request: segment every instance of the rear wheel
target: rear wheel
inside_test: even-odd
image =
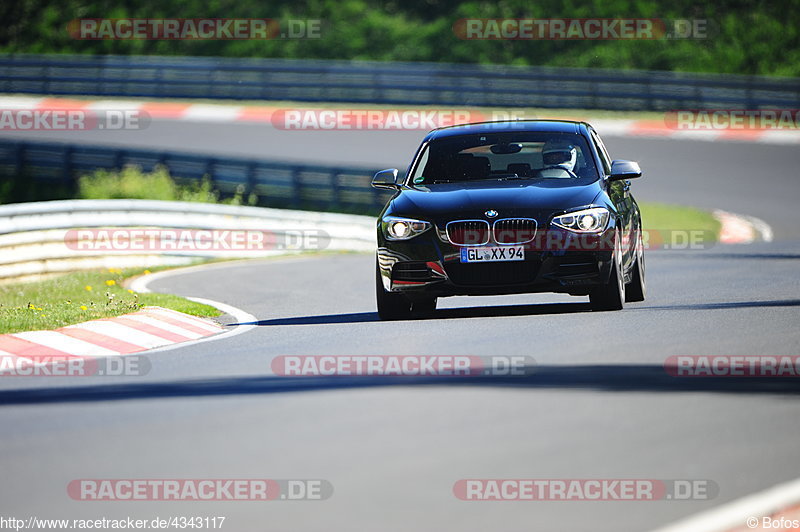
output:
[[[592,310],[599,311],[606,311],[621,310],[626,299],[625,294],[625,287],[622,269],[621,253],[618,247],[615,251],[610,275],[607,284],[595,288],[590,294],[590,303]]]
[[[378,313],[381,320],[396,320],[408,318],[411,314],[411,303],[403,294],[388,292],[384,289],[379,268],[376,264],[376,300]]]
[[[645,264],[641,233],[640,231],[637,246],[636,262],[633,268],[632,281],[625,286],[625,302],[640,302],[645,300],[646,294]]]

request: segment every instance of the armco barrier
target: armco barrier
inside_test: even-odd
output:
[[[324,60],[251,59],[209,57],[42,55],[21,54],[0,57],[0,92],[13,93],[123,97],[275,100],[384,104],[559,108],[666,111],[676,109],[743,108],[800,108],[800,78],[791,78],[650,71],[461,64]]]
[[[212,157],[198,154],[112,147],[74,145],[50,142],[35,142],[0,140],[0,180],[25,175],[45,186],[49,184],[73,187],[78,176],[89,173],[98,168],[113,169],[133,164],[148,172],[158,165],[165,166],[173,178],[197,180],[207,176],[218,190],[226,194],[240,192],[246,197],[253,193],[259,196],[260,204],[291,208],[368,213],[377,213],[391,196],[384,190],[372,188],[369,181],[376,169],[337,166],[303,165],[253,159]]]
[[[316,251],[299,243],[287,249],[239,250],[181,248],[173,251],[126,251],[97,249],[89,251],[76,248],[67,244],[68,232],[73,229],[100,228],[139,228],[217,230],[247,229],[266,232],[291,239],[298,235],[309,234],[324,236],[320,250],[372,251],[375,247],[375,220],[370,217],[343,214],[195,203],[142,200],[66,200],[5,205],[0,206],[0,281],[78,270],[106,267],[147,267],[166,264],[184,264],[199,258],[252,258],[305,250]]]

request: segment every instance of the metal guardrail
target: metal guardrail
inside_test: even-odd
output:
[[[104,268],[145,267],[186,264],[198,258],[254,258],[294,252],[328,250],[371,251],[375,249],[375,219],[365,216],[212,204],[142,200],[65,200],[5,205],[0,205],[0,282],[71,271]],[[204,246],[171,248],[159,250],[145,249],[132,243],[139,237],[133,228],[177,230],[253,231],[268,233],[272,238],[261,246],[220,247],[208,248]],[[76,229],[102,230],[109,227],[115,231],[114,246],[94,246],[87,248],[76,243]],[[297,236],[312,235],[312,249]]]
[[[98,168],[112,169],[132,165],[149,172],[158,165],[164,165],[176,180],[196,180],[208,176],[215,188],[225,194],[242,193],[246,199],[252,192],[259,197],[259,203],[275,207],[367,213],[378,213],[391,194],[370,186],[371,178],[376,169],[336,166],[304,165],[240,158],[223,158],[197,154],[111,147],[74,145],[51,142],[36,142],[0,140],[0,179],[16,176],[27,176],[44,186],[52,184],[73,188],[78,176],[89,173]]]
[[[23,54],[0,57],[0,92],[63,95],[85,95],[133,97],[274,100],[384,104],[605,109],[618,110],[654,110],[726,108],[800,108],[800,78],[787,78],[649,71],[431,63],[408,63],[326,60],[249,59],[202,57],[41,55]]]

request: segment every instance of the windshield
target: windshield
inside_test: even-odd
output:
[[[559,179],[600,178],[585,138],[577,134],[545,132],[513,132],[515,133],[461,135],[433,140],[425,148],[412,171],[410,185],[425,185],[482,180],[517,179]]]

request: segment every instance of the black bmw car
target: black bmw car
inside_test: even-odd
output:
[[[376,297],[381,319],[401,319],[435,311],[438,297],[461,295],[490,295],[541,292],[557,292],[589,297],[592,310],[620,310],[624,303],[645,300],[645,272],[640,211],[630,191],[630,179],[642,176],[638,163],[611,159],[596,131],[584,122],[531,120],[472,124],[436,129],[424,138],[403,179],[395,168],[376,173],[372,186],[397,190],[379,216],[377,227]]]

